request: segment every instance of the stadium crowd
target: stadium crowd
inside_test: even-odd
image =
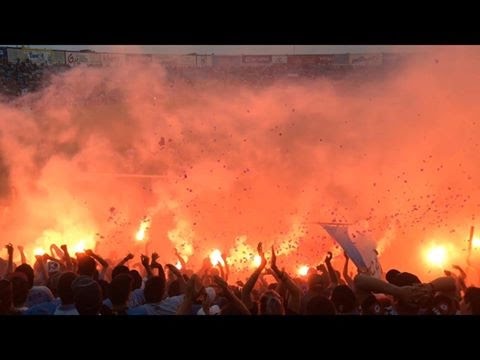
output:
[[[332,253],[327,253],[324,261],[315,268],[310,268],[306,277],[297,277],[278,267],[275,249],[271,248],[268,262],[261,242],[257,247],[260,263],[245,281],[232,282],[229,266],[225,255],[215,267],[209,258],[204,259],[202,268],[193,270],[177,251],[178,265],[158,263],[159,254],[140,255],[140,261],[133,264],[134,255],[130,254],[117,261],[106,259],[91,249],[71,256],[66,245],[59,246],[51,245],[50,254],[37,255],[33,266],[28,264],[22,246],[17,247],[22,263],[17,266],[13,263],[14,247],[11,243],[6,246],[8,258],[0,261],[0,270],[3,276],[0,282],[0,315],[102,315],[106,316],[121,315],[461,315],[480,315],[480,288],[467,284],[467,277],[462,268],[455,266],[454,271],[445,270],[445,276],[426,283],[422,282],[415,274],[395,269],[386,272],[384,279],[371,276],[366,269],[357,269],[356,276],[349,272],[349,259],[346,254],[342,273],[332,267]]]

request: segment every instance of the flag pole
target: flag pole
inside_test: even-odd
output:
[[[470,265],[470,259],[472,250],[472,246],[474,231],[474,226],[471,226],[470,230],[470,234],[468,242],[468,251],[467,260],[467,264]]]

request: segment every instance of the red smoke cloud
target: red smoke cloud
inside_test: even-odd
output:
[[[175,262],[173,247],[177,247],[196,268],[215,247],[226,253],[237,270],[250,269],[257,243],[262,240],[265,249],[274,244],[279,248],[281,265],[294,272],[302,264],[313,266],[323,261],[326,251],[334,249],[334,243],[315,221],[358,222],[366,219],[380,248],[383,269],[394,267],[417,273],[425,279],[441,273],[425,264],[423,250],[432,242],[455,245],[450,258],[464,266],[469,226],[476,224],[480,203],[479,149],[480,81],[475,77],[480,69],[479,48],[445,47],[416,56],[406,65],[381,76],[370,70],[371,76],[348,76],[342,80],[279,81],[270,87],[256,88],[244,83],[214,79],[191,84],[178,80],[172,83],[159,65],[130,65],[119,68],[76,68],[53,78],[51,84],[43,90],[0,105],[1,123],[0,191],[4,208],[2,220],[3,236],[14,244],[24,244],[30,258],[35,248],[64,243],[73,246],[83,240],[88,248],[98,239],[100,252],[111,258],[143,250],[134,237],[144,216],[151,218],[148,234],[151,250],[158,250],[162,262]],[[337,257],[336,268],[342,266],[342,257]]]

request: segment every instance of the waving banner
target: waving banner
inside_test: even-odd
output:
[[[367,271],[372,276],[379,278],[383,278],[383,271],[379,262],[377,250],[375,248],[375,242],[369,237],[367,232],[363,229],[357,229],[353,226],[338,224],[321,224],[322,226],[335,241],[341,246],[352,261],[358,268]]]

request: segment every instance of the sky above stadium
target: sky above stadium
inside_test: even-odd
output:
[[[258,54],[311,54],[338,53],[387,52],[410,52],[426,48],[423,46],[401,45],[124,45],[24,45],[32,48],[66,50],[78,51],[87,49],[99,52],[116,52],[164,54],[187,54],[191,53],[206,54]]]

